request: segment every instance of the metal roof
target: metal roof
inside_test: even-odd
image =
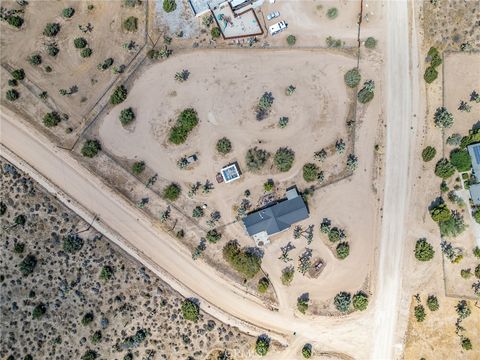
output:
[[[472,200],[474,205],[480,205],[480,184],[472,184],[474,185],[470,185],[469,189],[470,193],[470,196]]]
[[[270,235],[280,232],[289,228],[293,224],[309,217],[308,210],[302,196],[297,196],[297,197],[279,202],[274,205],[257,211],[244,218],[243,221],[249,235],[252,236],[263,231]]]
[[[468,146],[468,150],[472,163],[473,171],[476,177],[480,177],[480,143],[476,144],[473,144]]]

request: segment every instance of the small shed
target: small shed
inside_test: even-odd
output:
[[[232,163],[234,164],[230,164],[225,167],[221,169],[221,174],[223,179],[225,183],[228,183],[236,180],[240,178],[240,174],[241,174],[237,163]]]

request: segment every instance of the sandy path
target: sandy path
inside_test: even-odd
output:
[[[398,320],[402,283],[402,268],[406,222],[406,212],[408,208],[411,187],[410,174],[413,158],[409,150],[415,137],[416,126],[411,127],[413,115],[418,107],[419,92],[417,68],[418,62],[415,25],[412,21],[412,53],[410,55],[408,1],[387,1],[388,30],[386,74],[387,102],[386,108],[387,116],[386,162],[385,175],[384,207],[377,288],[374,330],[375,336],[372,359],[393,359],[393,350],[400,346],[396,343],[395,332]],[[412,71],[410,75],[410,64]]]

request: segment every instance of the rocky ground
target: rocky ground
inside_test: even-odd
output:
[[[252,351],[253,339],[203,313],[196,323],[183,319],[180,309],[183,298],[149,271],[127,257],[115,246],[92,229],[83,232],[89,227],[84,221],[61,205],[28,177],[2,159],[0,165],[2,210],[0,220],[1,225],[0,280],[1,337],[0,358],[20,359],[29,354],[34,358],[65,359],[113,359],[128,359],[131,353],[134,359],[200,359],[217,350],[227,349],[238,358],[245,358]],[[77,234],[70,246],[66,246],[65,238],[70,234]],[[94,316],[92,322],[84,321],[86,313]],[[108,273],[114,274],[108,279]]]

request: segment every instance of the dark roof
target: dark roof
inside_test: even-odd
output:
[[[293,224],[305,219],[309,216],[305,202],[301,196],[294,197],[295,198],[279,202],[274,205],[257,211],[244,218],[243,221],[249,235],[251,236],[263,231],[267,231],[268,236],[282,231],[289,228]]]

